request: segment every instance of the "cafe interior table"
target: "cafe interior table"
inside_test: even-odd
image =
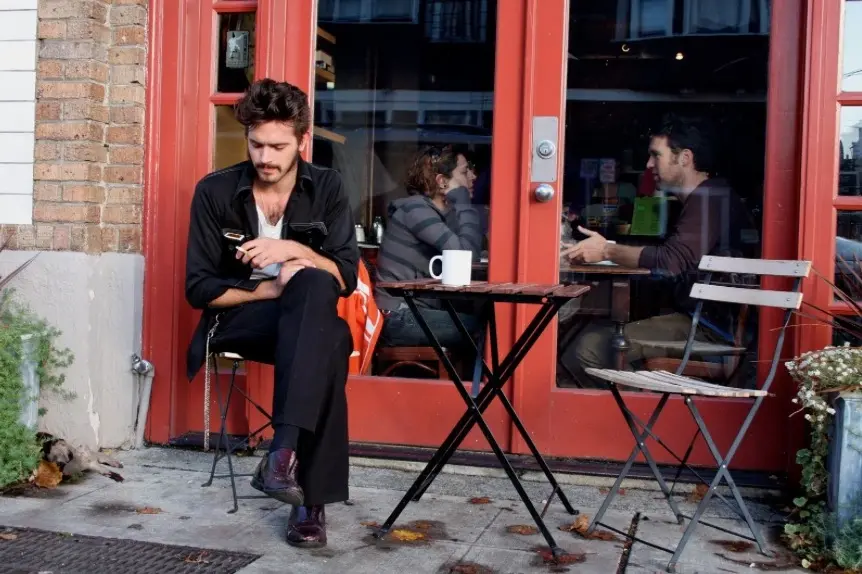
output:
[[[625,325],[630,322],[631,296],[631,282],[633,278],[651,275],[648,268],[635,268],[606,264],[561,264],[559,278],[560,284],[585,283],[597,283],[601,282],[610,284],[608,310],[608,315],[615,327],[615,332],[610,342],[611,350],[615,359],[615,369],[625,370],[626,355],[630,347],[625,334]],[[481,262],[473,264],[473,278],[486,279],[488,275],[488,262]],[[560,346],[561,352],[570,344],[579,329],[572,329],[562,341]],[[597,313],[583,313],[582,318],[586,321],[594,317]]]
[[[403,297],[445,368],[467,408],[464,414],[411,486],[385,522],[374,534],[379,538],[385,536],[410,501],[418,501],[460,445],[475,424],[479,426],[484,436],[550,548],[555,557],[562,553],[542,518],[554,496],[558,495],[567,512],[578,514],[560,488],[553,474],[502,389],[536,341],[563,305],[586,294],[591,288],[586,285],[551,284],[531,284],[474,282],[467,286],[456,287],[443,285],[435,279],[399,282],[379,282],[378,287],[385,289],[393,296]],[[495,398],[499,399],[551,485],[552,490],[541,513],[535,508],[518,477],[482,415]],[[428,298],[440,300],[464,339],[466,345],[472,345],[487,381],[475,398],[468,393],[457,371],[423,317],[416,303],[420,299]],[[503,360],[499,359],[494,303],[536,304],[540,309]],[[477,345],[457,315],[453,301],[470,301],[488,307],[488,330],[491,352],[491,367],[480,354]]]
[[[607,264],[569,264],[560,266],[560,283],[590,282],[610,282],[609,316],[615,327],[615,332],[610,343],[616,361],[615,368],[619,370],[626,370],[626,355],[630,347],[625,334],[625,326],[630,320],[631,298],[631,280],[636,277],[650,275],[650,270],[645,268],[633,268]],[[571,339],[561,345],[562,350],[570,343]]]

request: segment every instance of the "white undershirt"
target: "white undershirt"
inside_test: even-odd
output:
[[[283,224],[283,216],[279,219],[277,223],[273,225],[269,224],[265,215],[259,206],[256,206],[259,222],[259,237],[280,240]],[[278,275],[281,265],[280,263],[274,263],[262,269],[258,270],[257,269],[252,272],[251,279],[260,279],[273,277]]]

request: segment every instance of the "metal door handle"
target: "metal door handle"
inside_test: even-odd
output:
[[[537,186],[534,192],[534,195],[537,202],[544,203],[550,201],[554,197],[555,191],[553,187],[548,184],[544,183]]]

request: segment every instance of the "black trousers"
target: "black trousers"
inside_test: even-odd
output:
[[[348,440],[346,386],[349,358],[352,351],[352,339],[348,326],[337,314],[339,284],[329,273],[316,269],[306,269],[297,273],[290,281],[279,299],[249,303],[219,313],[217,326],[210,343],[211,352],[231,351],[240,354],[248,360],[276,365],[272,413],[274,426],[287,424],[301,428],[296,450],[299,462],[298,478],[304,492],[307,505],[328,504],[348,499]]]

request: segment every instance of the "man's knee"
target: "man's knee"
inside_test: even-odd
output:
[[[336,302],[339,295],[339,288],[337,280],[328,272],[320,269],[312,268],[306,268],[296,273],[287,284],[282,295],[283,299],[292,300],[299,298],[306,301],[310,298],[328,301]]]
[[[612,331],[603,325],[601,326],[587,327],[582,333],[577,336],[571,345],[569,354],[571,359],[566,363],[572,363],[583,368],[605,368]]]

